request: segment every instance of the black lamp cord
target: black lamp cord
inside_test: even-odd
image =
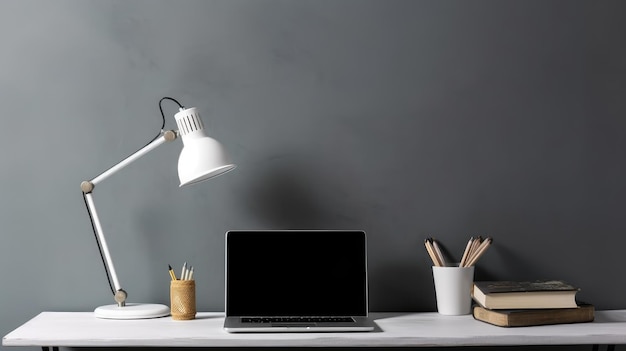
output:
[[[87,203],[85,192],[82,192],[83,198],[85,204],[92,228],[92,231],[95,237],[98,247],[98,251],[100,254],[107,278],[109,286],[114,296],[116,292],[112,283],[110,273],[107,266],[105,258],[103,254],[101,244],[99,239],[97,233],[95,225],[91,211]],[[162,106],[162,102],[165,100],[170,100],[178,104],[179,108],[185,108],[178,101],[173,98],[169,97],[163,97],[159,102],[159,107],[161,114],[162,118],[162,122],[160,132],[153,138],[142,147],[136,151],[136,152],[148,145],[161,136],[164,131],[165,125],[165,118]],[[106,170],[102,172],[103,174]]]

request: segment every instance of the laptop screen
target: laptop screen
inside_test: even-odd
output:
[[[367,274],[366,239],[364,231],[315,231],[292,230],[288,231],[229,231],[226,236],[226,316],[367,316]]]

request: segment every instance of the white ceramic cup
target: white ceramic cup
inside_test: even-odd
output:
[[[466,267],[461,267],[455,266],[443,266],[445,267],[432,266],[438,312],[443,315],[465,315],[471,313],[471,291],[474,275],[474,266]]]

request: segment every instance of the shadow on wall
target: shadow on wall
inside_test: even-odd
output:
[[[255,171],[258,172],[242,200],[245,202],[244,206],[263,227],[270,229],[326,229],[329,223],[329,218],[324,214],[324,210],[319,204],[315,189],[320,185],[315,183],[314,176],[294,160],[283,160],[279,162],[271,162],[273,166]]]

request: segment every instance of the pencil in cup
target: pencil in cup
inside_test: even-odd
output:
[[[458,266],[461,267],[468,267],[473,266],[489,247],[493,243],[493,238],[489,237],[484,239],[480,236],[476,237],[471,237],[467,243],[460,262]],[[447,264],[442,253],[442,251],[438,243],[435,239],[428,237],[424,242],[425,247],[433,263],[433,265],[438,267],[447,266]]]
[[[429,255],[432,261],[434,266],[445,266],[446,264],[445,260],[437,242],[432,238],[427,238],[424,242],[424,244]]]
[[[181,276],[180,280],[193,280],[194,267],[192,266],[187,267],[187,263],[185,262],[182,269]],[[176,280],[178,279],[175,274],[171,266],[172,265],[168,265],[168,269],[171,280]]]
[[[473,237],[469,240],[463,255],[460,265],[462,267],[468,267],[473,266],[489,247],[493,243],[493,238],[489,237],[483,240],[481,236],[475,238]]]

